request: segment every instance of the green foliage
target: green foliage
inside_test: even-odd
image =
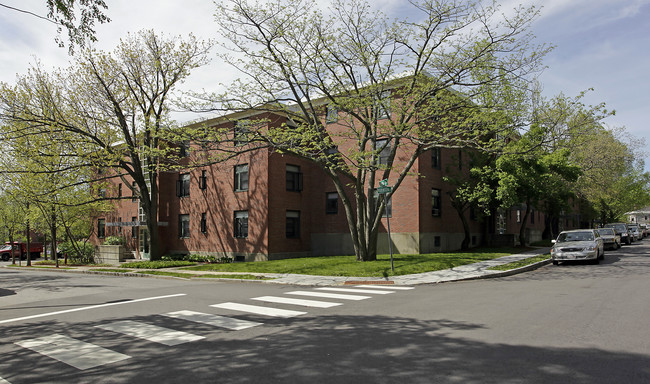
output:
[[[76,241],[74,246],[71,241],[68,241],[58,245],[58,251],[68,256],[68,264],[94,264],[94,255],[95,249],[93,245],[89,243],[80,241]],[[76,250],[78,249],[80,253]]]
[[[191,254],[175,254],[167,255],[163,256],[161,260],[166,261],[176,261],[180,260],[193,262],[196,263],[230,263],[234,260],[231,257],[225,256],[220,257],[212,255],[206,255],[195,253]]]
[[[121,264],[121,268],[149,269],[156,269],[167,268],[180,267],[185,266],[194,265],[195,263],[187,261],[179,261],[181,260],[173,261],[172,260],[166,261],[161,260],[157,261],[142,261],[125,263]]]
[[[124,237],[116,236],[109,236],[105,238],[103,242],[103,245],[123,245],[125,241]]]

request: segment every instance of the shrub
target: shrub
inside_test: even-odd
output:
[[[64,254],[67,254],[69,263],[74,264],[94,264],[94,247],[92,244],[78,241],[74,244],[70,241],[68,241],[63,243],[58,246],[58,250]],[[76,245],[77,249],[73,246]],[[79,251],[78,253],[77,248]]]
[[[107,237],[106,237],[103,243],[103,245],[123,245],[124,243],[124,239],[123,237],[113,236],[109,236]]]

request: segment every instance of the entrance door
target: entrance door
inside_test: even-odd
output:
[[[149,240],[149,236],[147,228],[143,226],[139,228],[139,249],[140,257],[143,259],[150,259]]]

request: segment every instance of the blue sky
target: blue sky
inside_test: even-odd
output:
[[[590,104],[606,103],[609,109],[616,109],[616,114],[604,122],[609,127],[625,127],[626,139],[637,145],[640,152],[646,152],[650,141],[647,112],[650,108],[650,0],[502,0],[500,5],[505,13],[518,4],[541,6],[540,16],[533,25],[533,32],[537,37],[537,42],[553,44],[555,48],[545,59],[546,68],[540,77],[546,96],[551,96],[561,92],[569,96],[575,96],[581,91],[593,88],[584,101]],[[217,37],[213,0],[109,0],[108,16],[113,20],[110,24],[97,26],[100,49],[111,50],[126,33],[150,28],[173,35],[191,32],[202,38]],[[23,73],[38,59],[45,68],[66,66],[69,60],[66,49],[58,48],[54,41],[55,27],[46,21],[0,7],[0,81],[13,82],[17,73]],[[233,70],[220,64],[216,57],[210,66],[201,69],[193,74],[185,87],[218,89],[218,83],[226,83],[238,76]],[[45,14],[45,0],[0,0],[0,3],[28,10],[41,15]],[[406,0],[376,0],[372,3],[382,7],[385,12],[398,17],[407,5]],[[650,170],[650,154],[645,153],[646,170]]]

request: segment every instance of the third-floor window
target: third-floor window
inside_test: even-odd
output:
[[[286,165],[286,191],[301,191],[303,185],[302,180],[303,182],[303,175],[300,171],[300,167],[293,165]]]

